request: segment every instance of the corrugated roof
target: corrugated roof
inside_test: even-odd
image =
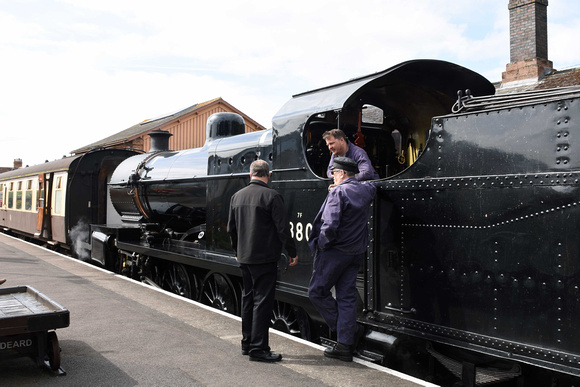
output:
[[[143,134],[153,130],[179,118],[212,104],[217,103],[223,103],[236,112],[244,116],[244,119],[249,121],[259,129],[263,129],[262,125],[253,120],[239,111],[220,97],[208,101],[196,104],[182,110],[155,118],[145,120],[131,127],[105,138],[95,142],[72,151],[72,154],[82,153],[92,149],[103,147],[109,147],[127,142],[138,137]]]
[[[38,164],[30,167],[25,167],[14,170],[0,174],[0,181],[9,179],[20,178],[28,176],[33,176],[42,173],[54,172],[66,170],[68,169],[70,164],[77,158],[81,157],[81,155],[75,155],[77,156],[66,157],[54,161],[46,162],[42,164]]]
[[[85,152],[91,149],[110,146],[128,141],[139,136],[140,135],[173,120],[198,109],[220,99],[221,98],[217,98],[200,104],[196,104],[175,113],[163,116],[157,119],[147,119],[131,127],[114,134],[110,136],[90,144],[70,152],[74,154]]]

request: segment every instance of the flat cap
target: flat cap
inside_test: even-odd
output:
[[[331,170],[336,170],[334,169],[342,170],[355,173],[359,173],[359,171],[358,166],[356,162],[350,158],[346,157],[340,157],[340,156],[334,158],[333,163]]]

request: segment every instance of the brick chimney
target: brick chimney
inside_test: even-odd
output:
[[[20,159],[14,159],[13,165],[14,169],[15,170],[21,168],[22,168],[22,159],[18,158]]]
[[[547,12],[548,0],[509,0],[510,26],[510,63],[506,65],[506,72],[502,73],[502,84],[518,81],[525,83],[537,82],[553,70],[553,64],[548,59],[547,26]]]

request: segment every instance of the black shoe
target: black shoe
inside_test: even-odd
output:
[[[324,356],[326,357],[338,359],[347,362],[351,362],[353,359],[353,354],[351,346],[347,345],[337,342],[335,346],[333,347],[326,348],[324,352]]]
[[[1,285],[6,282],[6,279],[0,279],[0,285]]]
[[[242,355],[248,355],[250,351],[250,344],[251,340],[248,338],[243,338],[241,341],[241,351]]]
[[[273,362],[277,362],[282,360],[282,355],[280,354],[276,354],[272,353],[269,351],[258,350],[254,350],[249,353],[249,360],[252,361],[257,361],[270,363]]]

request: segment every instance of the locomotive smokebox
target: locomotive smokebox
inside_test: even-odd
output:
[[[159,130],[155,130],[149,133],[149,135],[151,138],[151,143],[150,152],[166,151],[169,150],[169,138],[173,135],[167,131]]]
[[[228,137],[245,133],[245,122],[242,116],[238,114],[229,112],[219,112],[211,115],[208,119],[206,126],[206,142],[219,138]]]

